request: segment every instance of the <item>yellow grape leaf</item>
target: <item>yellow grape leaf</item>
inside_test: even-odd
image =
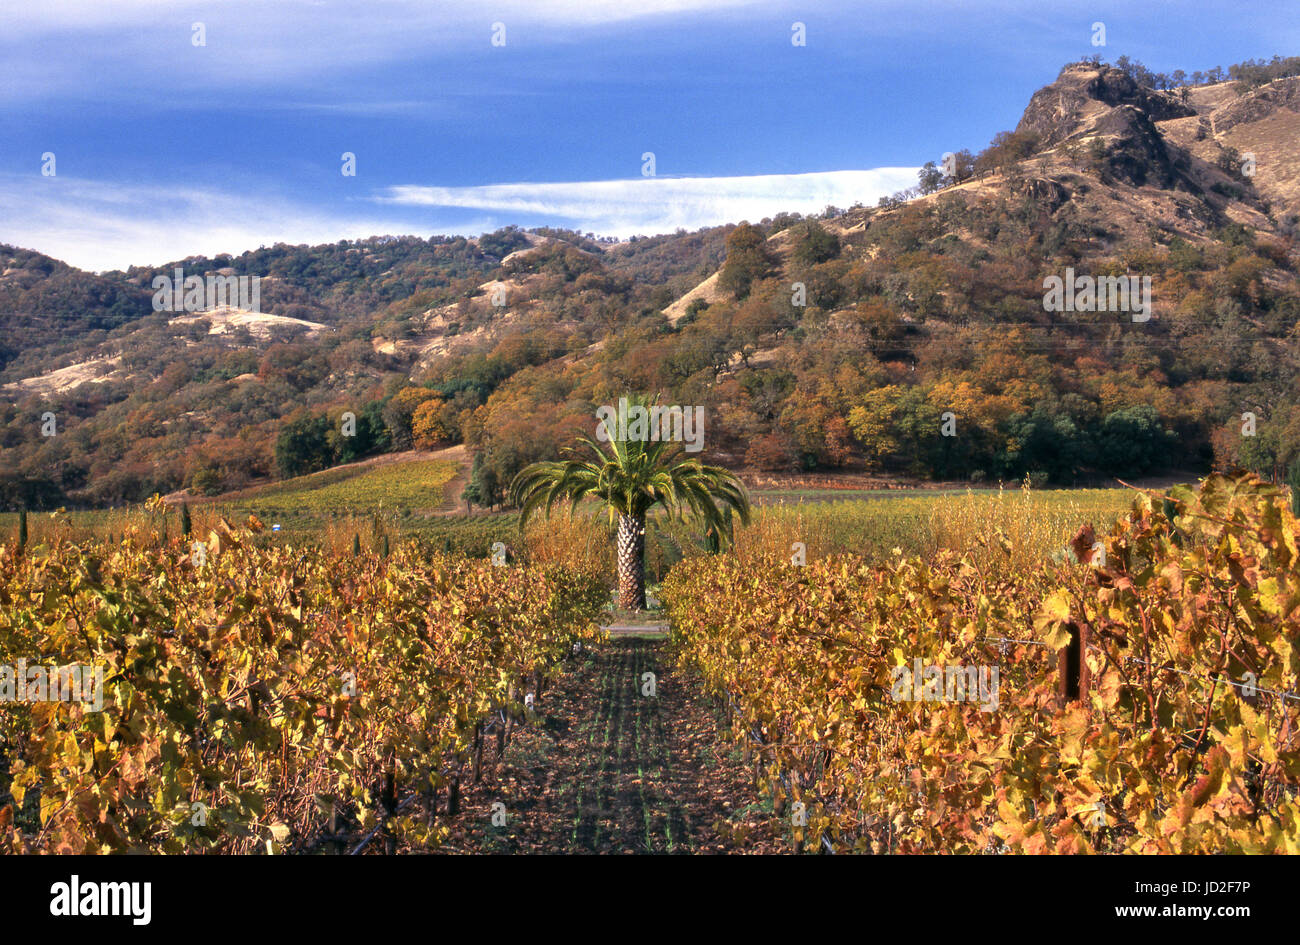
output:
[[[1034,622],[1034,628],[1044,639],[1053,650],[1059,650],[1069,643],[1070,635],[1065,625],[1070,618],[1070,604],[1068,596],[1064,590],[1058,590],[1044,601],[1039,613]]]
[[[1070,604],[1068,596],[1064,590],[1059,589],[1044,601],[1040,616],[1044,618],[1059,621],[1068,620],[1070,615]]]

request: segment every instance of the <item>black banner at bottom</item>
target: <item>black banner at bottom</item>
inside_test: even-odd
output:
[[[1282,916],[1289,872],[1277,858],[1247,857],[1102,858],[1098,857],[867,857],[751,859],[727,867],[649,857],[596,866],[586,857],[542,863],[519,857],[300,857],[48,857],[0,859],[0,901],[4,901],[8,933],[43,928],[78,933],[110,930],[127,939],[181,931],[344,934],[396,923],[457,927],[470,915],[492,922],[522,918],[538,930],[577,909],[584,925],[607,917],[655,923],[669,920],[664,911],[689,906],[693,922],[731,932],[788,916],[803,923],[813,914],[830,918],[845,908],[858,916],[919,916],[969,930],[996,916],[1013,917],[1018,924],[1039,918],[1081,929],[1116,928],[1136,923],[1185,930],[1189,923],[1230,934],[1258,920]]]

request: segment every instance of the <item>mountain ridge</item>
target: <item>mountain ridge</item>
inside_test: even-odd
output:
[[[929,474],[1008,475],[1028,468],[1060,480],[1121,465],[1102,456],[1104,420],[1137,408],[1154,454],[1168,433],[1181,445],[1170,457],[1182,463],[1287,462],[1300,451],[1300,417],[1288,413],[1296,369],[1296,239],[1300,170],[1287,150],[1287,135],[1300,128],[1300,77],[1156,90],[1101,62],[1079,62],[1030,96],[1019,123],[977,156],[964,152],[954,178],[930,167],[919,190],[866,206],[617,242],[560,230],[507,228],[477,239],[391,237],[182,260],[157,271],[261,275],[266,315],[256,337],[233,324],[215,334],[212,316],[154,312],[147,305],[152,268],[89,275],[32,252],[0,247],[1,360],[0,440],[21,480],[49,479],[69,501],[118,501],[201,481],[235,489],[278,473],[273,443],[322,417],[365,414],[372,442],[313,447],[314,462],[350,461],[356,449],[410,449],[417,435],[467,443],[478,457],[475,488],[492,492],[527,458],[552,454],[595,404],[629,388],[659,389],[684,402],[709,404],[721,421],[711,458],[756,469],[874,467]],[[1064,318],[1042,311],[1042,274],[1078,270],[1155,272],[1156,314],[1143,332],[1106,318]],[[961,456],[913,449],[895,433],[947,402],[965,403],[975,429]],[[1223,433],[1225,417],[1252,404],[1271,416],[1269,456],[1254,456]],[[34,433],[33,417],[50,408],[64,418],[68,439],[47,443]],[[1020,350],[1034,377],[1001,365],[999,351]],[[1036,437],[1065,451],[1063,462],[1019,445]],[[9,483],[0,496],[15,505],[26,486]],[[1108,392],[1122,375],[1134,378],[1128,396]],[[1070,428],[1091,446],[1064,449]],[[954,344],[965,354],[946,364],[941,351]],[[1240,351],[1265,352],[1267,363],[1254,365]]]

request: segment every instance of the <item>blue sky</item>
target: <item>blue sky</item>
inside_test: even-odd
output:
[[[622,237],[865,202],[914,182],[916,166],[949,150],[982,148],[994,133],[1014,126],[1031,93],[1054,78],[1063,63],[1097,51],[1109,60],[1126,53],[1156,70],[1201,69],[1254,57],[1300,54],[1300,10],[1293,3],[956,0],[773,2],[766,0],[499,0],[489,3],[292,0],[29,0],[8,0],[0,46],[0,241],[36,249],[87,269],[159,264],[195,253],[237,252],[278,241],[315,243],[387,233],[477,233],[507,224],[554,225]],[[1106,23],[1107,47],[1091,47],[1091,24]],[[356,154],[356,177],[340,174],[344,151]],[[794,22],[806,24],[806,47],[790,43]],[[641,175],[643,153],[655,154],[656,177]],[[55,154],[55,177],[40,174],[46,152]],[[505,26],[505,46],[491,44],[495,22]],[[207,46],[193,45],[195,22],[202,22]]]

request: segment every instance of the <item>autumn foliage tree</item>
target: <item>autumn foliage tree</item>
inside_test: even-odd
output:
[[[383,417],[395,447],[399,449],[410,449],[413,444],[413,420],[417,409],[427,401],[437,398],[437,393],[429,388],[408,386],[403,388],[395,394],[383,409]]]
[[[429,449],[452,442],[457,435],[454,417],[450,416],[451,408],[446,402],[436,396],[423,401],[412,414],[411,426],[414,445],[420,449]]]

